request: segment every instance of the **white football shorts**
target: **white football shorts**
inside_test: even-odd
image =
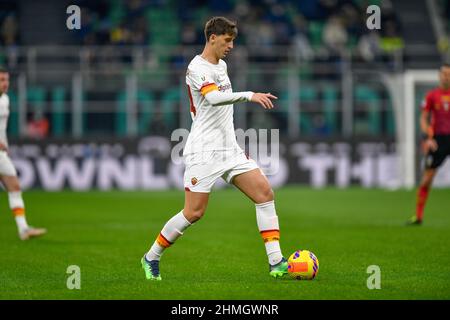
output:
[[[0,151],[0,173],[1,175],[10,176],[17,176],[17,173],[15,168],[10,158],[7,153],[8,152],[2,151]]]
[[[185,158],[184,186],[186,191],[209,193],[216,181],[220,178],[224,179],[227,183],[231,183],[232,179],[237,175],[259,168],[256,162],[245,154],[243,150],[228,150],[226,151],[213,151],[191,154],[187,155]]]

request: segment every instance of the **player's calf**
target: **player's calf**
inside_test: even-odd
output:
[[[141,260],[142,267],[143,267],[146,274],[147,279],[154,280],[160,280],[159,269],[159,262],[163,253],[165,249],[169,248],[183,233],[191,224],[186,218],[183,213],[183,210],[174,216],[166,223],[148,252],[144,256]]]
[[[287,262],[282,254],[279,241],[280,239],[280,235],[278,217],[275,210],[274,200],[264,203],[256,204],[256,211],[258,228],[264,243],[270,267],[270,275],[276,277],[282,276],[287,273]]]

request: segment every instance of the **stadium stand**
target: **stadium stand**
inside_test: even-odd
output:
[[[185,94],[181,88],[185,67],[204,42],[203,22],[212,15],[225,15],[238,21],[239,32],[236,49],[227,61],[230,66],[237,66],[248,75],[244,79],[238,74],[231,74],[235,89],[261,90],[270,86],[280,97],[279,109],[271,113],[265,121],[283,129],[283,134],[289,134],[288,110],[293,98],[301,103],[301,115],[296,123],[303,135],[341,135],[345,130],[343,122],[344,104],[353,104],[354,131],[372,135],[388,132],[392,134],[392,111],[390,97],[374,73],[379,72],[399,72],[411,65],[432,68],[439,59],[435,38],[430,37],[430,19],[415,21],[418,10],[410,10],[417,5],[427,12],[424,1],[313,0],[309,1],[268,0],[264,1],[246,0],[197,1],[151,0],[71,1],[81,7],[82,30],[71,31],[54,26],[59,22],[64,23],[64,14],[58,19],[41,19],[67,5],[69,1],[60,1],[56,7],[51,0],[39,1],[40,26],[37,31],[33,4],[31,0],[12,1],[2,1],[0,18],[1,38],[0,63],[10,69],[14,75],[25,74],[27,81],[28,121],[33,121],[35,112],[43,113],[50,123],[49,136],[70,135],[73,130],[74,75],[80,73],[82,80],[83,134],[128,135],[127,87],[131,78],[136,77],[136,103],[139,122],[135,134],[143,135],[153,133],[166,134],[175,128],[189,125],[188,116],[183,115]],[[369,3],[381,6],[383,28],[378,31],[365,28],[366,9]],[[258,114],[252,110],[238,115],[237,126],[248,127]],[[347,91],[348,72],[361,75],[365,82],[355,81]],[[449,1],[440,1],[442,19],[448,18]],[[12,116],[11,135],[19,133],[17,115]],[[47,46],[49,42],[63,45],[57,50]],[[17,96],[18,84],[13,84],[12,96]],[[298,97],[288,92],[297,87]]]

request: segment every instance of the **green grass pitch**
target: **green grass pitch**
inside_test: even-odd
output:
[[[45,237],[25,242],[18,241],[15,225],[8,209],[6,193],[3,192],[0,220],[0,299],[450,299],[450,198],[448,189],[432,190],[425,215],[425,224],[420,227],[404,227],[404,221],[414,213],[415,192],[411,191],[393,191],[354,189],[343,190],[335,189],[313,190],[296,186],[276,190],[276,207],[280,220],[282,249],[286,257],[297,249],[308,249],[314,252],[320,261],[320,271],[314,281],[298,281],[286,278],[276,280],[269,277],[266,256],[262,240],[257,230],[254,205],[238,191],[229,189],[212,192],[205,217],[185,232],[175,245],[165,252],[161,265],[163,282],[150,282],[145,279],[140,260],[166,221],[180,210],[183,204],[183,191],[155,192],[54,192],[30,191],[24,193],[30,224],[48,228],[49,232]],[[376,264],[381,268],[381,290],[367,289],[367,267]],[[66,286],[69,265],[79,265],[81,272],[81,290],[69,290]]]

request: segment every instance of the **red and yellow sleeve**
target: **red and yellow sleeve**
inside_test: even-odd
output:
[[[218,88],[216,84],[214,83],[207,83],[203,85],[202,86],[200,89],[201,94],[204,96],[208,93],[215,90],[218,90]]]

